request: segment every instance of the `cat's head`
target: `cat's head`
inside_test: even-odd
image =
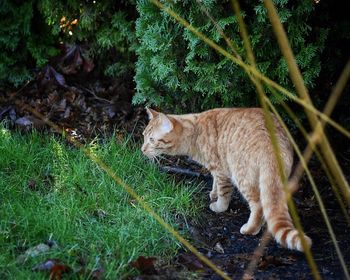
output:
[[[179,140],[182,130],[181,125],[175,118],[168,116],[164,114],[148,108],[146,108],[149,119],[150,120],[147,126],[143,132],[144,140],[141,150],[143,154],[150,158],[154,158],[157,156],[162,154],[173,155],[177,154],[180,144],[181,144]]]

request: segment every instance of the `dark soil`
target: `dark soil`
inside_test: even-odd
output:
[[[205,255],[233,279],[241,279],[251,260],[255,250],[260,244],[264,229],[256,236],[246,236],[239,233],[240,227],[247,221],[249,214],[248,206],[237,191],[234,194],[228,211],[224,213],[213,213],[206,206],[199,221],[189,221],[189,229],[193,244]],[[346,279],[317,203],[310,186],[303,177],[299,190],[294,197],[304,230],[313,240],[312,252],[322,279]],[[262,256],[258,260],[253,279],[313,279],[310,268],[303,254],[283,248],[272,239],[265,248]],[[350,228],[338,206],[326,177],[322,176],[317,163],[312,160],[310,167],[315,176],[332,225],[337,238],[338,244],[342,251],[347,267],[350,267]],[[211,188],[211,179],[205,172],[200,175],[203,169],[199,166],[184,158],[177,158],[173,160],[177,172],[181,174],[181,169],[186,170],[184,175],[175,175],[185,180],[195,176],[197,180],[205,183],[203,194],[209,205],[209,192]],[[200,266],[193,254],[182,252],[172,264],[178,268],[185,267],[190,270],[201,271],[202,279],[222,279],[210,270]],[[159,279],[160,275],[155,275],[154,278],[147,277],[142,279]],[[183,279],[176,277],[176,270],[172,275],[171,279]],[[190,165],[193,173],[189,175],[187,170]],[[350,159],[350,149],[344,154]],[[181,255],[185,255],[185,259]]]
[[[67,133],[84,141],[98,135],[107,135],[113,132],[115,136],[124,138],[131,133],[137,142],[142,137],[141,133],[147,122],[144,108],[132,106],[130,96],[134,86],[122,81],[111,82],[90,81],[83,86],[79,83],[70,82],[70,86],[53,82],[43,87],[38,80],[27,85],[19,91],[13,92],[0,88],[0,121],[5,120],[9,127],[15,127],[26,131],[32,128],[50,130],[43,121],[24,110],[23,103],[29,104],[46,117],[65,129]],[[261,242],[262,232],[255,236],[243,236],[238,230],[248,220],[249,209],[237,191],[233,196],[229,211],[218,214],[212,212],[206,207],[198,221],[179,221],[179,225],[190,232],[190,242],[233,279],[241,279],[254,251]],[[303,177],[300,189],[294,197],[305,231],[313,240],[312,252],[323,279],[346,279],[314,196],[308,183]],[[271,240],[258,260],[253,279],[312,279],[311,271],[303,254],[282,248]],[[338,206],[329,183],[316,161],[312,161],[310,166],[318,185],[339,244],[348,267],[350,267],[350,228]],[[146,275],[140,275],[136,279],[188,279],[191,272],[196,272],[202,279],[221,279],[217,275],[198,261],[190,252],[182,251],[173,261],[165,263],[159,259],[156,269]],[[163,162],[162,170],[169,173],[175,173],[176,179],[200,182],[204,185],[202,195],[209,205],[209,192],[211,188],[211,178],[207,171],[186,158],[171,158]],[[340,153],[344,169],[350,176],[350,148]]]

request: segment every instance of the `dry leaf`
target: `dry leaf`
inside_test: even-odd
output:
[[[180,254],[178,258],[179,263],[187,267],[188,269],[197,271],[199,270],[203,270],[204,268],[204,266],[203,265],[195,255],[188,253],[182,253],[184,254]]]
[[[157,259],[153,257],[149,257],[139,256],[137,260],[131,263],[131,266],[137,269],[143,274],[151,275],[156,274],[157,274],[157,272],[154,266],[154,264],[156,260]]]
[[[14,122],[18,125],[23,126],[25,127],[30,126],[34,123],[26,117],[20,117],[22,118],[19,118]]]
[[[225,253],[223,248],[220,242],[217,242],[214,247],[214,250],[222,254],[224,254]]]
[[[69,267],[61,262],[59,259],[49,259],[44,262],[40,264],[35,266],[32,270],[35,271],[39,271],[50,272],[50,280],[59,280],[62,278],[62,274],[67,273],[71,271],[70,267]]]

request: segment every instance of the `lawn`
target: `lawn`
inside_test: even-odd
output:
[[[154,256],[166,260],[174,256],[181,245],[138,205],[132,198],[81,151],[69,145],[62,138],[36,133],[21,133],[10,131],[0,124],[0,279],[47,279],[47,273],[32,271],[33,267],[50,259],[57,259],[71,268],[71,274],[85,279],[92,275],[93,271],[102,267],[105,278],[118,279],[137,272],[128,264],[139,256]],[[192,184],[176,184],[173,178],[159,172],[156,166],[142,156],[137,145],[127,141],[120,143],[113,137],[106,140],[96,140],[87,145],[95,154],[101,158],[122,178],[135,189],[138,194],[161,216],[175,227],[179,217],[195,217],[199,211],[201,203],[195,200],[199,187]],[[25,254],[26,250],[43,243],[53,244],[50,249],[31,257]],[[186,229],[181,232],[186,235]]]

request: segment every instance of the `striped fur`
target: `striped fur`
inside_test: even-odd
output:
[[[150,121],[144,132],[144,143],[141,150],[148,158],[153,158],[161,154],[178,155],[187,155],[205,166],[213,176],[213,187],[210,193],[210,209],[215,212],[222,212],[228,209],[234,184],[248,203],[251,212],[247,223],[242,226],[240,232],[244,234],[257,234],[260,230],[262,225],[265,220],[268,228],[278,243],[288,248],[303,251],[301,244],[301,239],[293,224],[289,214],[284,191],[278,172],[277,165],[270,138],[264,122],[263,111],[258,108],[237,108],[233,109],[215,109],[196,114],[178,115],[166,115],[147,108]],[[285,175],[290,176],[293,158],[293,151],[291,145],[278,121],[274,117],[274,122],[285,170]],[[307,246],[311,246],[311,239],[304,235]]]

